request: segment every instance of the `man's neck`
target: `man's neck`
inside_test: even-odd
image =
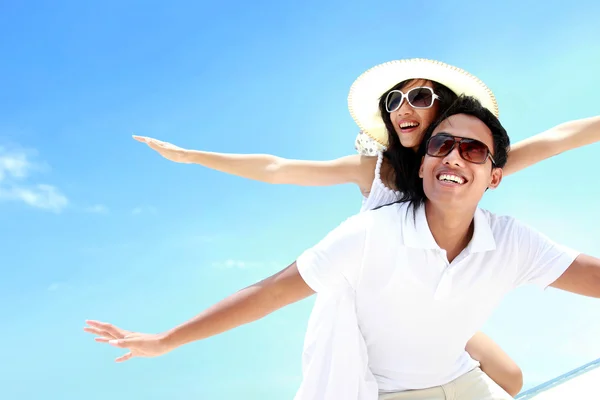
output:
[[[472,238],[474,227],[474,217],[475,209],[468,209],[452,207],[440,207],[426,200],[425,207],[426,218],[431,232],[438,246],[446,251],[449,263],[464,250]]]

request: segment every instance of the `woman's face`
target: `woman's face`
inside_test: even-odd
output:
[[[400,107],[396,110],[390,113],[390,118],[396,132],[403,147],[410,148],[416,151],[418,148],[427,129],[434,121],[438,117],[439,104],[439,100],[433,100],[433,105],[428,108],[413,108],[409,103],[405,97]],[[418,87],[428,87],[433,89],[433,85],[431,81],[423,80],[413,80],[400,89],[406,95],[412,89]]]

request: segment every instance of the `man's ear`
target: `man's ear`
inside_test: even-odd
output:
[[[419,170],[419,178],[423,178],[423,169],[424,155],[421,160],[421,162]]]
[[[503,177],[503,172],[502,168],[493,168],[492,171],[491,177],[491,181],[488,187],[488,188],[493,189],[497,188],[501,181]]]

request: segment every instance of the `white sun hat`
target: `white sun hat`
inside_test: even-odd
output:
[[[497,102],[493,93],[479,78],[460,68],[438,61],[420,58],[391,61],[372,67],[357,78],[351,87],[348,97],[348,105],[351,116],[360,128],[360,132],[355,143],[358,151],[364,154],[373,155],[372,153],[386,148],[388,144],[388,134],[378,107],[380,97],[387,91],[400,82],[411,79],[424,79],[437,82],[447,87],[456,94],[472,96],[478,100],[498,118],[499,112]]]

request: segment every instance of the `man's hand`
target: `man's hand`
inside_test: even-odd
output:
[[[186,150],[170,143],[147,137],[139,136],[134,135],[133,138],[138,141],[146,144],[152,149],[159,153],[163,157],[171,161],[179,163],[187,163]]]
[[[165,336],[160,334],[148,334],[128,331],[117,327],[111,324],[92,320],[86,320],[87,326],[83,330],[89,333],[99,335],[95,339],[97,342],[108,343],[116,347],[127,349],[130,351],[114,360],[120,362],[126,361],[134,357],[156,357],[167,353],[174,349],[166,344]]]
[[[213,336],[259,319],[283,307],[301,300],[315,293],[305,282],[301,276],[294,261],[290,266],[266,279],[239,291],[202,312],[190,320],[161,334],[146,334],[124,330],[108,323],[88,320],[84,331],[97,335],[96,341],[107,343],[117,347],[129,349],[128,353],[116,359],[117,362],[125,361],[133,357],[154,357],[162,355],[186,344]]]

